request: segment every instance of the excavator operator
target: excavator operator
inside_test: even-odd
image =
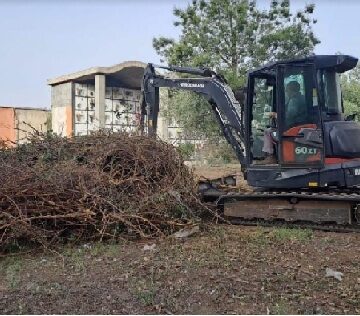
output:
[[[304,95],[300,92],[300,84],[296,81],[293,80],[288,83],[285,90],[286,94],[285,115],[285,122],[288,127],[292,126],[298,122],[306,122],[307,117],[306,104]],[[264,130],[264,142],[262,151],[265,153],[265,159],[263,160],[263,164],[272,164],[277,162],[276,158],[274,155],[274,146],[276,142],[272,136],[272,133],[276,131],[276,127],[271,127]],[[277,120],[277,112],[270,112],[268,117]]]

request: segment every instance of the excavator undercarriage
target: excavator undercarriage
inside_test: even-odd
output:
[[[298,191],[292,190],[252,190],[248,188],[240,190],[236,184],[236,176],[228,175],[220,178],[211,180],[203,179],[199,180],[199,193],[201,194],[203,201],[209,203],[219,211],[225,220],[233,224],[271,226],[280,226],[317,229],[327,231],[350,232],[360,232],[360,189],[356,188],[339,190],[340,189],[330,189],[325,191],[303,190]]]

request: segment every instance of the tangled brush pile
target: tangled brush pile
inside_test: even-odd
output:
[[[181,157],[172,146],[161,141],[144,136],[131,136],[125,133],[117,133],[111,134],[99,133],[94,135],[69,139],[51,135],[38,135],[33,137],[30,143],[13,148],[0,150],[0,249],[15,242],[29,241],[47,246],[51,244],[70,240],[96,240],[121,236],[132,237],[150,237],[166,235],[197,221],[205,209],[196,196],[196,186],[191,174],[184,164]]]

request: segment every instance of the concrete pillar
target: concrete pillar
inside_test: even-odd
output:
[[[168,129],[169,123],[167,117],[164,116],[164,112],[167,110],[169,102],[169,94],[168,89],[162,88],[160,88],[160,109],[158,121],[157,133],[160,138],[165,141],[169,141]]]
[[[51,113],[52,117],[51,121],[52,125],[51,127],[54,133],[63,136],[71,137],[74,133],[74,125],[73,118],[74,120],[73,109],[73,85],[72,81],[67,83],[62,83],[51,86]]]
[[[97,124],[99,129],[101,129],[105,128],[105,75],[96,75],[95,78],[95,121]]]

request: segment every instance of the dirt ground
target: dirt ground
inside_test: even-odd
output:
[[[0,311],[4,314],[137,314],[288,314],[360,314],[360,234],[315,232],[308,230],[220,225],[213,224],[202,228],[201,232],[191,237],[181,240],[170,237],[159,240],[148,240],[135,242],[99,243],[63,247],[55,252],[33,252],[0,257]],[[214,178],[241,171],[238,165],[195,167],[195,175]],[[343,273],[342,281],[326,276],[326,267]],[[144,250],[144,246],[149,246],[153,250]]]
[[[181,240],[170,238],[137,242],[119,242],[115,244],[87,244],[61,248],[58,252],[32,253],[2,257],[0,261],[0,311],[4,314],[68,314],[108,314],[190,313],[203,314],[223,313],[230,314],[283,314],[287,313],[304,314],[320,313],[343,314],[360,314],[360,234],[314,232],[306,230],[217,225],[213,225],[194,236]],[[344,273],[342,281],[325,275],[327,267]],[[144,245],[154,245],[152,250],[144,250]]]

